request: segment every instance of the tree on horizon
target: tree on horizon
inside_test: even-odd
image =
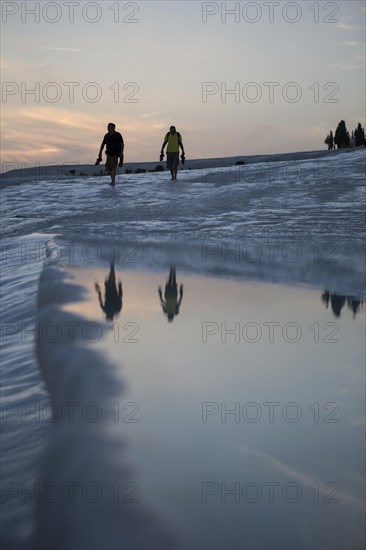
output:
[[[348,131],[347,130],[346,125],[344,120],[341,120],[338,125],[335,134],[334,141],[337,146],[338,150],[340,148],[345,148],[350,147],[350,135]]]
[[[330,132],[327,136],[324,143],[328,145],[328,150],[333,150],[334,144],[334,140],[332,131],[330,131]]]
[[[361,124],[359,121],[357,128],[354,130],[355,144],[356,147],[360,147],[365,145],[365,133],[364,128],[362,128]]]

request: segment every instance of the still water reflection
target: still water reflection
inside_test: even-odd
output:
[[[113,296],[121,295],[120,320],[111,322],[96,346],[118,364],[127,388],[119,404],[121,434],[126,437],[128,458],[134,469],[134,479],[140,499],[174,526],[184,549],[260,549],[361,548],[363,544],[364,518],[364,345],[365,322],[360,299],[312,289],[178,274],[172,266],[163,294],[161,283],[164,273],[125,272],[118,277],[123,280],[123,309],[122,313],[122,287],[116,287],[116,275],[110,270],[107,280],[114,282]],[[73,270],[77,281],[89,288],[89,300],[66,307],[91,319],[102,319],[106,313],[106,300],[95,300],[94,282],[106,276],[102,270]],[[184,308],[179,315],[184,286]]]
[[[105,280],[105,296],[103,301],[100,285],[96,281],[95,287],[98,297],[99,304],[102,310],[105,314],[107,320],[113,320],[114,317],[119,314],[122,308],[122,298],[123,294],[122,287],[122,283],[120,280],[117,287],[116,281],[114,264],[112,262],[109,273]]]
[[[174,266],[170,270],[167,282],[165,286],[164,301],[162,295],[162,289],[159,285],[158,291],[162,309],[167,318],[168,322],[172,322],[175,316],[179,314],[180,307],[183,297],[183,284],[180,284],[179,289],[179,300],[178,297],[178,289],[176,279],[176,270]]]
[[[334,316],[338,318],[340,317],[342,309],[347,306],[353,313],[354,318],[361,309],[363,305],[363,300],[354,296],[347,296],[339,294],[327,290],[322,294],[321,298],[327,309],[330,303]]]

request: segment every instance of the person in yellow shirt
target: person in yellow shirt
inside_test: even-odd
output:
[[[175,316],[179,314],[179,311],[183,296],[183,283],[179,287],[179,300],[178,297],[178,289],[176,279],[176,271],[174,266],[172,266],[169,275],[168,280],[165,286],[164,301],[162,294],[162,288],[163,287],[159,286],[158,291],[163,312],[167,317],[168,322],[172,322]]]
[[[178,131],[177,133],[175,126],[171,126],[169,132],[165,136],[163,144],[161,149],[160,160],[162,161],[164,154],[164,149],[167,144],[167,165],[171,173],[171,181],[177,180],[177,174],[179,162],[179,149],[181,148],[182,152],[181,159],[183,164],[185,160],[185,153],[181,135]]]

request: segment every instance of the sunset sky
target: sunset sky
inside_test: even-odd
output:
[[[3,170],[15,167],[6,163],[47,164],[94,163],[108,121],[115,122],[125,139],[125,161],[157,161],[164,135],[172,123],[183,135],[187,158],[218,157],[323,149],[326,135],[343,118],[349,131],[365,121],[365,3],[361,1],[236,2],[160,1],[149,0],[140,2],[2,2],[2,154]]]

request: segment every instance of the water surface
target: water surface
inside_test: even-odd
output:
[[[135,496],[173,524],[185,549],[288,548],[360,548],[363,540],[364,448],[364,350],[362,345],[365,323],[362,306],[356,298],[327,294],[326,290],[195,276],[177,272],[177,285],[183,284],[183,295],[178,314],[169,322],[157,291],[161,285],[163,298],[169,272],[122,272],[116,267],[116,281],[121,280],[123,289],[123,309],[106,323],[94,284],[99,281],[104,301],[104,281],[110,269],[73,269],[74,281],[88,288],[88,298],[82,303],[66,306],[67,310],[81,313],[92,323],[99,319],[99,334],[89,325],[89,339],[118,365],[127,387],[119,403],[112,404],[123,435],[127,437],[127,453],[134,470]]]

